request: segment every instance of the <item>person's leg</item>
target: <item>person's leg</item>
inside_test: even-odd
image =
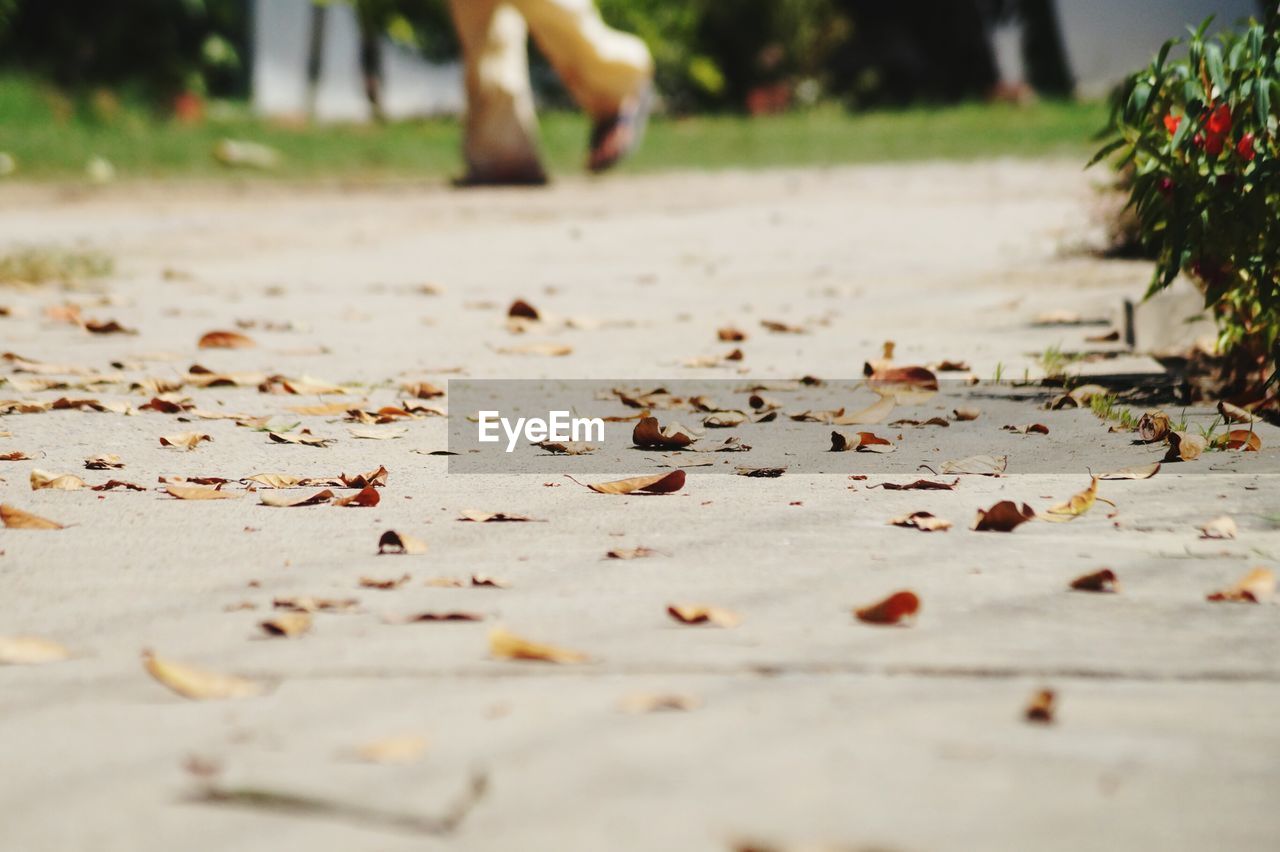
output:
[[[536,149],[537,123],[530,84],[527,57],[527,27],[520,13],[510,5],[496,0],[451,0],[450,6],[464,56],[467,105],[464,134],[464,154],[468,170],[463,183],[543,183],[546,179]]]
[[[638,145],[648,111],[654,60],[641,38],[610,28],[600,17],[593,0],[510,0],[524,16],[534,38],[577,102],[593,120],[589,166],[594,172],[609,168]]]

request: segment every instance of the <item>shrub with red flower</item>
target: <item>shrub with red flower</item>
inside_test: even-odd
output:
[[[1280,142],[1280,5],[1274,3],[1265,23],[1252,21],[1242,29],[1207,38],[1207,20],[1184,45],[1176,40],[1165,44],[1152,65],[1129,78],[1112,117],[1111,140],[1095,157],[1093,162],[1115,156],[1116,165],[1133,171],[1130,203],[1157,264],[1148,295],[1170,285],[1181,271],[1198,283],[1220,327],[1219,350],[1235,366],[1230,381],[1247,396],[1262,398],[1280,360]]]

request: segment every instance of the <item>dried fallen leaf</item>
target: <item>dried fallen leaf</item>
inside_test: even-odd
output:
[[[864,374],[869,385],[873,387],[897,385],[926,390],[938,390],[938,379],[932,371],[922,366],[904,366],[898,367],[883,365],[878,367],[869,363],[864,366]]]
[[[204,334],[198,341],[198,348],[205,349],[226,349],[249,348],[256,346],[254,341],[246,335],[233,331],[211,331]]]
[[[407,572],[401,576],[393,578],[377,578],[365,576],[360,577],[358,583],[359,587],[381,590],[393,590],[409,582],[412,578]]]
[[[618,548],[611,550],[606,553],[606,558],[612,559],[625,560],[648,557],[654,555],[657,551],[644,546],[638,546],[634,548]]]
[[[1214,440],[1215,446],[1228,450],[1239,450],[1247,452],[1255,452],[1260,451],[1262,444],[1260,435],[1251,430],[1232,430]]]
[[[507,581],[481,574],[473,574],[470,579],[469,585],[473,587],[483,587],[504,589],[510,587]],[[433,585],[432,581],[428,580],[426,585]]]
[[[1152,464],[1127,467],[1119,470],[1099,475],[1098,480],[1142,480],[1150,478],[1159,472],[1161,465],[1158,461]]]
[[[870,432],[858,432],[851,436],[833,430],[830,437],[831,443],[830,451],[835,452],[853,451],[864,452],[887,452],[893,449],[891,442]]]
[[[747,335],[739,329],[732,327],[723,327],[717,330],[717,339],[723,342],[740,342],[747,340]]]
[[[273,441],[277,443],[301,445],[320,448],[326,447],[333,442],[333,439],[321,438],[307,434],[292,435],[270,431],[267,436]]]
[[[724,410],[722,411],[715,411],[706,415],[703,420],[703,425],[708,428],[732,428],[743,424],[747,419],[747,415],[741,411]]]
[[[428,399],[443,396],[445,395],[445,390],[429,382],[423,381],[418,382],[408,382],[401,385],[401,391],[408,396],[419,399]]]
[[[259,473],[246,478],[243,482],[251,482],[268,488],[281,489],[294,487],[304,482],[301,478],[287,474],[271,473]]]
[[[292,638],[302,635],[311,629],[313,622],[311,614],[304,611],[285,611],[261,622],[259,626],[266,633],[271,636]]]
[[[1002,430],[1024,435],[1038,434],[1049,435],[1049,429],[1046,425],[1038,423],[1018,425],[1009,425],[1001,426]]]
[[[388,530],[381,535],[378,544],[378,554],[388,553],[412,555],[418,555],[426,552],[428,547],[426,542],[412,536],[392,530]]]
[[[790,325],[780,321],[762,319],[760,323],[762,327],[771,332],[781,334],[803,334],[807,333],[805,328],[798,326]]]
[[[311,613],[320,611],[340,613],[352,613],[360,611],[359,600],[355,598],[346,598],[336,599],[307,596],[286,596],[273,599],[273,607],[279,609]]]
[[[57,530],[64,529],[63,525],[47,519],[31,514],[12,506],[0,504],[0,520],[6,528],[15,529],[42,530]]]
[[[237,499],[241,496],[241,492],[222,491],[216,488],[188,487],[169,485],[164,489],[165,493],[180,500],[206,500]]]
[[[159,441],[161,445],[190,451],[195,449],[201,442],[214,440],[210,435],[196,432],[186,432],[160,437]]]
[[[407,764],[416,762],[426,750],[428,742],[424,737],[416,735],[405,735],[377,739],[365,743],[355,748],[355,754],[360,760],[380,764]]]
[[[1035,518],[1037,513],[1024,503],[1020,506],[1013,501],[1005,500],[997,503],[987,510],[979,510],[972,529],[978,531],[1011,532],[1020,525]]]
[[[69,491],[78,490],[86,487],[86,483],[78,477],[70,474],[54,474],[34,468],[30,473],[29,478],[30,486],[33,491],[47,489]]]
[[[1117,576],[1113,570],[1108,568],[1104,568],[1078,577],[1069,584],[1072,590],[1105,593],[1112,593],[1119,592],[1120,586]]]
[[[343,487],[352,488],[363,488],[367,486],[380,487],[385,487],[390,473],[384,466],[380,466],[377,470],[352,476],[348,476],[344,473],[337,478]]]
[[[1224,515],[1216,518],[1199,527],[1202,539],[1235,539],[1238,530],[1236,522],[1229,516]]]
[[[894,395],[884,395],[877,402],[866,408],[850,414],[840,414],[833,416],[830,422],[834,425],[871,425],[882,423],[894,410],[896,403]]]
[[[928,511],[917,511],[905,516],[898,517],[889,521],[890,525],[902,527],[914,528],[924,532],[943,531],[949,530],[952,526],[951,522],[937,517]]]
[[[1208,594],[1207,600],[1217,602],[1237,602],[1260,603],[1268,600],[1274,595],[1277,583],[1274,573],[1266,568],[1256,567],[1230,587]]]
[[[19,461],[30,460],[30,457],[24,453],[19,451],[9,452],[11,453],[0,454],[0,461]]]
[[[958,421],[972,421],[978,419],[981,415],[981,410],[975,407],[959,407],[953,410],[953,417]]]
[[[1142,415],[1138,423],[1137,431],[1140,438],[1143,442],[1151,443],[1164,440],[1171,433],[1171,421],[1168,415],[1160,410],[1146,412]]]
[[[328,503],[335,497],[334,492],[328,489],[321,491],[306,497],[299,497],[271,492],[259,492],[260,501],[262,505],[281,508],[312,506]]]
[[[854,614],[859,620],[868,623],[882,625],[898,624],[906,620],[914,621],[920,609],[920,600],[914,592],[904,590],[896,592],[883,600],[868,606],[855,609]]]
[[[485,616],[479,613],[464,611],[451,610],[438,612],[423,612],[400,616],[387,616],[383,619],[385,623],[400,625],[414,623],[445,622],[475,622],[484,620]]]
[[[890,422],[890,426],[911,426],[915,427],[934,426],[945,428],[950,428],[951,422],[942,417],[933,417],[926,420],[910,419],[902,419]]]
[[[522,299],[516,299],[510,306],[507,313],[508,317],[536,320],[540,318],[539,313],[531,304]]]
[[[390,429],[385,428],[375,429],[348,428],[348,431],[351,436],[358,439],[379,440],[385,440],[398,439],[403,437],[410,431],[406,428]]]
[[[655,417],[643,417],[637,422],[632,435],[633,444],[640,447],[649,447],[663,449],[680,449],[687,446],[695,441],[696,437],[678,423],[672,423],[663,429]]]
[[[1052,689],[1042,689],[1033,694],[1024,711],[1025,721],[1043,724],[1049,724],[1055,721],[1056,695]]]
[[[1207,446],[1207,441],[1203,436],[1174,431],[1168,433],[1167,438],[1169,447],[1163,461],[1170,462],[1191,461],[1199,458]]]
[[[144,669],[162,684],[183,697],[198,700],[244,698],[261,693],[261,686],[253,681],[234,676],[210,672],[157,657],[148,649],[143,654]]]
[[[65,646],[46,638],[34,636],[0,636],[0,665],[26,665],[43,664],[67,660],[72,654]]]
[[[550,645],[532,642],[517,636],[501,627],[495,627],[489,634],[490,653],[497,659],[528,660],[565,664],[582,663],[588,661],[589,657],[583,653]]]
[[[111,479],[106,482],[98,485],[92,486],[91,490],[97,492],[111,491],[117,488],[121,488],[132,491],[141,492],[148,490],[143,486],[129,482],[115,479]]]
[[[674,711],[689,711],[694,710],[701,706],[701,702],[696,697],[673,693],[633,693],[624,697],[619,703],[619,709],[625,713],[638,715],[655,712]]]
[[[1217,409],[1226,423],[1249,424],[1259,421],[1259,419],[1256,415],[1245,409],[1225,401],[1219,401]]]
[[[127,328],[115,320],[108,320],[104,321],[96,320],[88,320],[82,326],[91,333],[103,335],[108,334],[115,334],[136,335],[138,332],[134,329]]]
[[[741,476],[757,478],[777,478],[782,476],[786,472],[787,468],[783,467],[763,467],[735,466],[735,474]]]
[[[667,607],[667,612],[675,621],[689,625],[707,625],[725,628],[737,626],[741,621],[741,616],[735,612],[714,606],[672,604]]]
[[[333,500],[333,505],[343,507],[362,507],[367,508],[376,507],[382,498],[374,486],[368,485],[355,494]]]
[[[685,471],[677,469],[668,473],[637,477],[601,483],[581,483],[569,476],[570,480],[598,493],[611,494],[630,494],[637,491],[653,494],[671,493],[680,490],[685,483],[686,475]]]
[[[941,469],[942,474],[960,474],[994,476],[999,476],[1007,469],[1008,456],[976,455],[957,460],[944,462]]]
[[[960,481],[958,478],[949,483],[938,481],[919,479],[907,484],[900,484],[887,482],[866,486],[870,489],[877,488],[893,491],[920,490],[944,490],[949,491],[954,490]]]
[[[1073,496],[1067,501],[1051,507],[1039,516],[1044,520],[1054,522],[1065,522],[1073,520],[1088,512],[1093,506],[1097,498],[1098,481],[1097,477],[1091,477],[1091,483],[1085,490]]]
[[[461,511],[458,520],[478,523],[519,522],[529,522],[535,519],[522,515],[500,512],[489,512],[473,509],[466,509]]]

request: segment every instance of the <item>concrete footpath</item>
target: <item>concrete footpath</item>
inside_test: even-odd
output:
[[[870,486],[915,476],[690,475],[682,491],[664,496],[595,494],[558,475],[448,475],[444,418],[425,416],[385,424],[348,422],[337,403],[367,411],[404,404],[403,383],[459,378],[598,378],[637,388],[685,378],[854,379],[891,339],[901,365],[963,360],[978,378],[1039,376],[1043,351],[1115,351],[1103,325],[1043,325],[1044,314],[1119,322],[1121,301],[1145,290],[1148,268],[1083,252],[1098,240],[1093,179],[1075,163],[1033,162],[657,176],[562,184],[547,191],[121,186],[85,194],[22,185],[0,189],[0,253],[31,244],[98,249],[115,258],[113,275],[75,286],[0,287],[0,351],[0,402],[94,399],[106,407],[0,414],[0,463],[0,502],[65,525],[59,530],[0,529],[0,636],[39,635],[67,646],[72,659],[45,665],[0,665],[0,850],[50,850],[667,850],[802,849],[987,850],[1275,849],[1280,829],[1280,607],[1205,601],[1256,566],[1280,571],[1280,490],[1273,475],[1280,431],[1264,426],[1258,457],[1212,453],[1144,480],[1102,482],[1092,511],[1069,523],[1030,522],[1007,534],[970,531],[975,512],[1006,498],[1043,510],[1089,485],[1085,463],[1059,474],[963,476],[953,491],[886,491]],[[377,507],[270,507],[238,481],[262,472],[321,479],[388,469]],[[262,693],[230,701],[183,699],[143,671],[143,648],[166,660],[254,680]],[[1054,440],[1099,445],[1109,425],[1086,411],[1045,412],[1033,388],[1016,423],[1050,422]],[[492,659],[487,636],[494,627],[589,655],[578,665]],[[257,625],[279,614],[274,599],[356,599],[344,612],[318,611],[307,635],[270,639]],[[851,612],[903,588],[923,603],[913,626],[864,625]],[[226,478],[239,499],[182,501],[163,493],[159,477]],[[31,490],[32,470],[140,484],[144,491]],[[675,603],[717,605],[742,616],[734,628],[682,626],[665,613]],[[137,334],[93,334],[46,311],[68,303]],[[1121,578],[1117,595],[1068,591],[1070,580],[1107,566]],[[377,555],[380,534],[393,529],[425,541],[424,555]],[[926,533],[887,524],[918,509],[955,522],[950,531]],[[1052,724],[1027,723],[1023,708],[1042,687],[1057,693]],[[514,334],[505,313],[516,297],[535,305],[543,321]],[[1006,422],[952,422],[978,451]],[[1153,360],[1128,355],[1071,369],[1155,371]],[[210,330],[239,331],[253,348],[198,349]],[[1205,539],[1198,527],[1223,514],[1235,519],[1235,538]],[[532,517],[526,524],[459,521],[471,509]],[[194,431],[211,437],[190,451],[161,446],[159,437]],[[477,614],[481,621],[395,623],[421,612]],[[291,437],[332,439],[327,447],[273,441],[263,422]],[[124,468],[86,471],[85,458],[116,453]],[[168,388],[181,413],[139,409]],[[204,388],[194,365],[242,380]],[[654,553],[622,561],[605,553],[639,546]],[[1134,448],[1134,465],[1159,459],[1158,449]],[[740,343],[716,339],[726,325],[746,332]],[[497,578],[506,588],[469,586],[472,576]],[[412,403],[446,409],[448,396]]]

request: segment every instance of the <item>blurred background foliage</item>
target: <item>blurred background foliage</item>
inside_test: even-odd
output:
[[[1029,80],[1043,95],[1068,95],[1072,86],[1050,0],[802,0],[598,0],[605,19],[644,38],[655,54],[659,85],[670,111],[740,110],[767,112],[829,100],[854,108],[922,102],[950,103],[988,96],[999,79],[989,34],[992,25],[1020,18],[1027,24],[1026,53]],[[166,109],[180,93],[219,98],[247,96],[250,77],[250,0],[0,0],[0,69],[38,76],[75,95],[103,86],[134,94]],[[438,61],[457,54],[446,0],[317,0],[354,3],[365,31],[385,35]],[[535,80],[550,100],[564,97],[546,65],[535,58]]]

